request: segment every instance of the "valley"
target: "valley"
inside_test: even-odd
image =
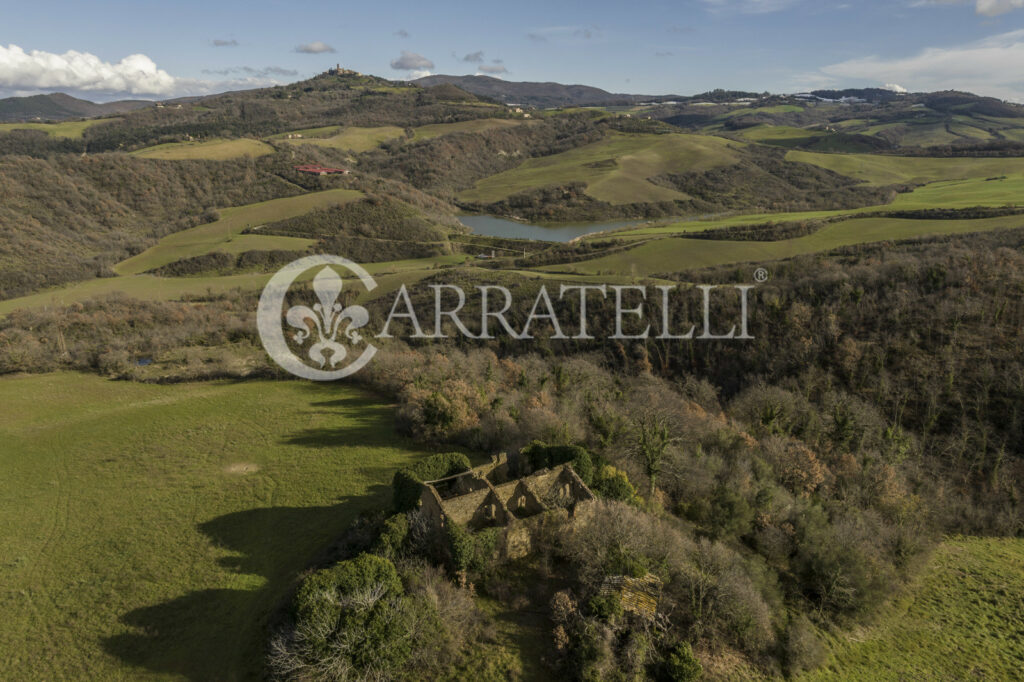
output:
[[[800,679],[1009,678],[1024,660],[1015,608],[1021,594],[1024,292],[1024,107],[967,93],[902,93],[871,89],[786,95],[715,91],[689,96],[618,95],[594,88],[471,77],[388,80],[339,67],[300,82],[112,110],[104,118],[0,123],[0,467],[0,596],[8,617],[0,627],[0,677],[15,679],[342,679],[467,679],[696,679]],[[592,337],[566,339],[541,319],[530,342],[460,337],[425,339],[403,327],[360,376],[330,384],[291,380],[265,353],[255,322],[259,291],[283,264],[319,252],[358,261],[379,283],[372,293],[339,298],[383,317],[403,285],[417,307],[437,302],[439,287],[506,286],[512,326],[534,317],[541,286],[680,287],[681,296],[644,302],[659,319],[701,321],[699,286],[750,286],[750,339],[680,343],[615,335],[623,313],[597,295],[591,304]],[[441,501],[515,488],[518,502],[495,497],[461,522],[430,526],[428,481]],[[529,476],[562,467],[581,507],[534,492]],[[735,321],[738,301],[722,295],[703,314]],[[486,322],[486,304],[470,295],[460,319]],[[490,462],[509,481],[469,476],[468,466]],[[656,622],[630,592],[652,588]],[[420,504],[401,508],[411,488]]]

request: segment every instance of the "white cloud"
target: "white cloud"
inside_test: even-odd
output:
[[[414,80],[432,75],[432,72],[428,69],[421,70],[410,70],[408,76],[409,80]]]
[[[908,93],[908,89],[896,83],[887,83],[881,87],[882,89],[891,91],[897,93],[904,94]]]
[[[61,55],[37,50],[27,52],[20,47],[12,44],[7,47],[0,45],[0,88],[53,90],[66,89],[88,92],[120,92],[136,95],[168,95],[175,93],[179,80],[159,68],[148,56],[141,54],[128,55],[116,63],[105,62],[93,54],[70,50]]]
[[[336,49],[326,43],[319,41],[313,41],[313,42],[297,46],[294,51],[298,53],[309,54],[336,53]]]
[[[1024,0],[977,0],[976,8],[978,13],[987,16],[993,16],[1009,12],[1015,9],[1024,8]]]
[[[884,58],[876,56],[855,59],[821,68],[821,72],[835,83],[855,79],[885,83],[901,83],[915,91],[931,91],[953,89],[964,90],[1014,101],[1024,101],[1024,30],[1017,30],[963,45],[946,48],[928,48],[916,55],[902,58]]]
[[[143,54],[130,55],[115,63],[105,62],[93,54],[71,50],[60,55],[36,50],[26,51],[16,45],[0,46],[0,96],[33,94],[40,92],[61,91],[95,100],[117,99],[127,97],[160,98],[189,95],[202,95],[231,90],[264,87],[281,83],[274,77],[289,77],[297,75],[295,71],[274,67],[259,69],[240,67],[205,73],[235,77],[216,81],[175,77],[158,67],[151,58]]]
[[[434,63],[430,60],[422,55],[409,51],[403,50],[401,56],[391,61],[390,64],[391,68],[397,70],[428,70],[434,68]]]
[[[987,16],[995,16],[1007,13],[1016,9],[1024,8],[1024,0],[915,0],[911,6],[950,5],[974,4],[977,14]]]

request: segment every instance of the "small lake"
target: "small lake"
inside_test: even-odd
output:
[[[537,225],[484,215],[463,215],[457,217],[476,234],[484,236],[515,239],[526,239],[559,242],[567,242],[575,238],[592,233],[638,225],[644,221],[619,221],[596,223],[562,224],[551,226]]]

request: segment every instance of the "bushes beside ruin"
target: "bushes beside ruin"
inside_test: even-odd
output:
[[[314,573],[304,580],[293,604],[293,621],[272,640],[270,662],[276,679],[299,680],[386,679],[391,680],[431,679],[459,656],[461,651],[479,636],[480,617],[468,592],[451,584],[444,575],[429,566],[396,564],[386,558],[364,553]]]
[[[543,442],[536,440],[519,452],[533,471],[546,468],[552,468],[567,463],[571,464],[576,474],[589,486],[593,482],[594,465],[589,452],[582,447],[575,445],[548,445]]]
[[[397,512],[409,511],[416,508],[420,497],[423,482],[445,478],[469,470],[471,466],[469,460],[463,453],[438,453],[409,467],[404,468],[395,473],[392,483],[394,507]]]

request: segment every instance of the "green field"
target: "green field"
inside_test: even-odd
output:
[[[224,293],[235,290],[256,291],[262,288],[270,278],[270,273],[244,273],[224,276],[164,277],[142,274],[88,280],[16,298],[0,301],[0,316],[8,314],[15,310],[65,305],[117,293],[144,300],[178,300],[189,295],[193,297]],[[454,254],[428,258],[365,264],[364,268],[374,276],[379,286],[366,299],[371,300],[395,290],[403,283],[409,285],[436,272],[437,267],[456,265],[467,261],[469,256]]]
[[[860,215],[892,211],[902,211],[944,208],[1000,207],[1018,205],[1024,200],[1024,176],[1001,176],[994,179],[979,178],[938,182],[919,187],[912,192],[899,194],[891,204],[852,209],[782,213],[739,214],[715,219],[677,221],[662,225],[647,226],[615,232],[615,237],[634,238],[687,233],[732,226],[810,220],[849,215]],[[600,238],[597,234],[587,238]]]
[[[947,145],[963,140],[980,141],[1002,138],[1019,141],[1024,130],[1021,119],[995,117],[971,113],[971,115],[957,114],[950,116],[948,112],[941,112],[922,107],[902,120],[880,123],[859,119],[851,119],[833,124],[846,132],[883,137],[903,147],[927,147]]]
[[[301,130],[275,135],[270,138],[291,144],[320,146],[362,153],[375,149],[385,142],[405,137],[405,129],[396,126],[358,127],[329,126],[325,127]],[[512,127],[524,123],[520,120],[484,118],[452,123],[446,123],[421,126],[413,129],[413,141],[425,140],[453,133],[475,133],[493,129]],[[304,137],[288,139],[288,134]]]
[[[132,155],[142,158],[162,160],[188,160],[192,159],[215,160],[227,160],[244,157],[256,157],[274,153],[274,148],[260,141],[251,139],[236,139],[234,140],[213,140],[202,142],[186,142],[161,144],[131,152]]]
[[[392,472],[417,457],[422,450],[396,435],[391,410],[378,400],[346,385],[261,381],[158,385],[111,381],[88,375],[64,373],[0,378],[0,468],[0,598],[4,615],[0,628],[0,680],[260,679],[269,616],[286,598],[295,577],[365,509],[385,506]]]
[[[265,139],[278,140],[287,140],[291,135],[294,139],[296,136],[317,138],[328,137],[335,134],[340,131],[342,127],[338,125],[320,127],[296,130],[269,136]]]
[[[1017,539],[985,538],[956,538],[944,542],[936,552],[928,568],[908,594],[889,610],[878,625],[835,641],[830,659],[824,668],[798,678],[804,682],[837,680],[855,682],[866,680],[881,682],[909,680],[1020,680],[1024,669],[1024,541]]]
[[[873,185],[904,184],[922,184],[940,181],[1024,174],[1024,158],[949,158],[907,157],[861,154],[837,154],[791,151],[786,154],[786,160],[813,164]]]
[[[404,129],[396,126],[372,127],[368,128],[352,126],[340,130],[337,134],[326,137],[283,140],[289,144],[310,145],[345,150],[360,153],[372,150],[389,140],[400,138],[404,135]],[[310,129],[314,131],[323,131],[327,129]]]
[[[648,182],[650,177],[669,172],[699,171],[736,162],[740,159],[735,150],[737,143],[711,136],[676,134],[632,134],[614,133],[599,141],[556,155],[529,159],[516,168],[482,179],[475,187],[460,194],[460,200],[490,204],[515,194],[548,186],[582,182],[587,185],[587,194],[599,200],[615,204],[683,200],[689,196],[677,191]]]
[[[499,128],[512,128],[525,122],[515,119],[503,119],[485,118],[453,123],[446,123],[421,126],[414,129],[414,140],[424,140],[454,133],[476,133]]]
[[[640,276],[735,263],[764,262],[830,250],[842,246],[943,234],[959,234],[1003,228],[1024,227],[1024,216],[1008,216],[996,218],[969,220],[917,220],[867,217],[828,224],[813,234],[793,239],[771,242],[733,241],[676,238],[654,238],[628,250],[586,261],[568,264],[545,266],[539,270],[588,274],[614,273]]]
[[[0,134],[14,130],[22,130],[26,129],[43,131],[51,137],[77,139],[82,137],[85,130],[95,125],[121,120],[120,118],[105,118],[79,121],[69,121],[57,123],[0,123]]]
[[[219,251],[235,254],[250,250],[304,250],[316,241],[309,239],[252,234],[242,235],[243,230],[305,214],[315,209],[349,202],[361,197],[362,193],[356,190],[334,189],[219,210],[221,218],[217,221],[169,235],[147,250],[116,265],[113,270],[120,275],[139,274],[183,258]]]
[[[824,136],[826,133],[820,130],[812,130],[787,126],[773,126],[763,125],[742,130],[740,134],[743,138],[751,141],[782,146],[793,146],[808,142],[811,138]]]

